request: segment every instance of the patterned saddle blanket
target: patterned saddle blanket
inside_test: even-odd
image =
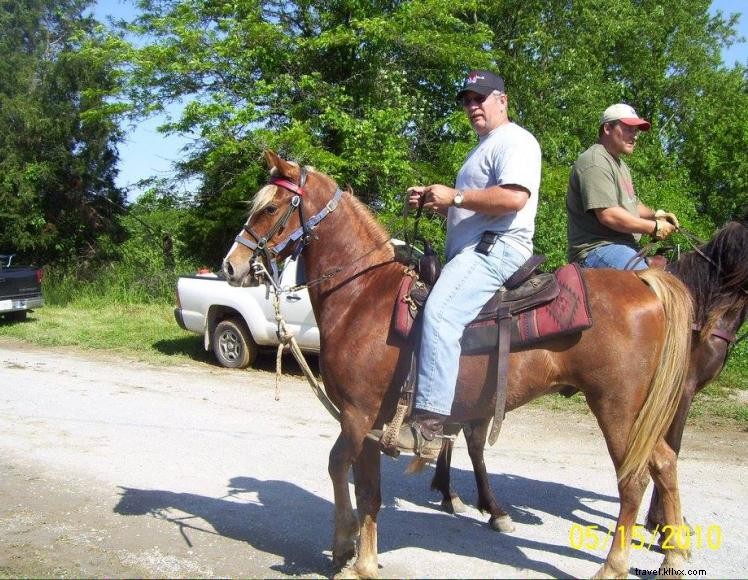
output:
[[[499,327],[498,322],[499,310],[508,308],[512,316],[510,348],[514,350],[534,345],[552,338],[580,332],[592,326],[592,322],[585,283],[577,264],[567,264],[553,273],[542,273],[530,278],[518,288],[512,290],[500,289],[471,324],[466,327],[461,340],[463,354],[475,354],[493,351],[497,348],[499,339]],[[425,302],[430,288],[407,274],[401,283],[393,317],[394,331],[404,337],[408,337],[415,321]]]

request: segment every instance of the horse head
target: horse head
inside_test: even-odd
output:
[[[270,170],[270,181],[256,193],[248,218],[223,261],[223,272],[229,284],[236,286],[250,286],[259,284],[263,279],[278,282],[278,263],[293,253],[296,258],[311,240],[311,233],[320,221],[336,208],[342,193],[333,180],[318,172],[283,159],[271,150],[264,153]]]

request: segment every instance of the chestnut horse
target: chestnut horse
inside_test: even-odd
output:
[[[224,260],[225,277],[232,285],[256,285],[258,273],[270,277],[276,261],[292,253],[301,254],[309,286],[309,294],[320,332],[320,370],[328,396],[340,411],[341,431],[329,455],[328,470],[333,483],[335,508],[332,564],[346,576],[377,577],[377,517],[381,504],[379,443],[366,436],[392,418],[401,387],[409,370],[411,344],[390,332],[391,315],[404,268],[395,259],[388,235],[367,208],[323,173],[285,161],[272,152],[265,153],[271,172],[270,183],[257,193],[248,220]],[[663,439],[680,400],[688,353],[692,311],[688,291],[677,279],[664,271],[648,270],[642,273],[597,271],[584,272],[594,326],[580,334],[553,339],[539,346],[510,354],[506,408],[510,411],[540,396],[570,386],[582,391],[602,430],[618,479],[620,510],[607,559],[597,573],[602,577],[627,576],[631,534],[650,472],[663,499],[667,524],[682,526],[676,467],[677,456]],[[451,423],[481,425],[471,433],[484,444],[495,398],[497,355],[491,354],[462,356]],[[687,554],[678,549],[665,552],[663,566],[680,569]],[[358,517],[353,512],[347,481],[352,466]]]
[[[691,354],[682,394],[676,413],[665,438],[672,450],[678,455],[687,417],[694,395],[702,389],[722,371],[730,349],[737,339],[737,333],[748,314],[748,212],[739,220],[728,223],[707,243],[668,265],[666,269],[680,279],[689,289],[694,306],[695,316]],[[477,508],[490,514],[489,525],[497,531],[511,531],[512,523],[503,506],[497,502],[489,485],[483,461],[483,442],[471,434],[474,424],[466,424],[465,436],[473,463],[479,466],[475,471],[478,493]],[[450,483],[450,466],[453,443],[446,439],[430,486],[442,494],[442,505],[449,512],[461,512],[465,507]],[[647,528],[662,529],[665,524],[665,508],[657,486],[655,486],[647,515]]]
[[[666,440],[676,454],[680,451],[682,437],[687,417],[694,395],[719,375],[725,365],[731,348],[737,340],[737,333],[748,315],[748,209],[739,221],[729,222],[709,242],[668,265],[667,269],[682,281],[688,287],[693,299],[695,315],[695,326],[689,367],[682,397],[672,424],[667,433]],[[664,507],[656,487],[653,492],[647,519],[648,527],[653,528],[664,523]]]

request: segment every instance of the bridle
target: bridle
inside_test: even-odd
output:
[[[269,185],[273,185],[284,188],[294,194],[288,206],[283,214],[262,237],[249,226],[249,218],[239,235],[236,236],[235,241],[253,251],[249,261],[254,275],[259,278],[265,275],[269,277],[277,288],[279,284],[279,273],[277,261],[283,251],[291,244],[295,244],[292,254],[293,259],[297,258],[312,239],[312,231],[323,219],[337,208],[343,193],[337,184],[333,196],[322,209],[308,220],[304,220],[304,208],[303,200],[305,193],[304,188],[307,178],[307,170],[302,167],[298,185],[287,179],[274,177],[270,179]],[[299,221],[301,225],[282,241],[271,248],[268,245],[269,240],[284,228],[296,210],[299,212]],[[241,232],[245,232],[255,240],[242,237]],[[266,269],[264,264],[268,265],[270,272]]]

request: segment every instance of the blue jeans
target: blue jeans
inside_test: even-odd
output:
[[[648,267],[644,258],[635,259],[637,250],[629,246],[621,244],[608,244],[596,248],[590,251],[582,261],[581,266],[588,268],[611,268],[621,270],[627,269],[632,270],[640,270],[647,269]]]
[[[526,260],[518,251],[498,240],[488,256],[467,248],[458,254],[445,265],[436,284],[430,294],[425,307],[419,363],[418,378],[414,408],[450,416],[455,394],[461,348],[460,342],[465,326],[473,320],[491,297],[503,284]]]

